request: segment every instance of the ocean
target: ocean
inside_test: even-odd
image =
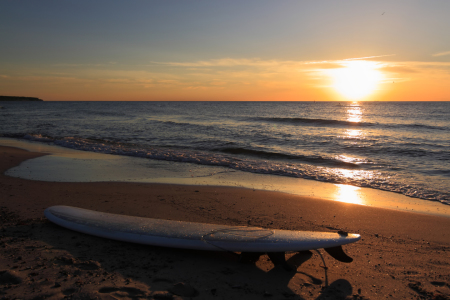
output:
[[[450,102],[210,102],[0,102],[0,137],[8,137],[52,144],[74,149],[155,160],[162,160],[219,166],[246,172],[301,178],[326,182],[339,183],[393,192],[420,199],[450,203]]]

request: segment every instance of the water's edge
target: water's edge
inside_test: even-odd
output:
[[[146,159],[74,150],[44,143],[7,138],[0,138],[0,145],[14,147],[36,152],[46,153],[50,155],[26,161],[20,165],[7,171],[5,175],[33,180],[61,182],[97,182],[106,181],[160,183],[190,185],[227,186],[281,192],[298,195],[369,206],[450,217],[450,206],[442,204],[436,201],[426,201],[405,196],[400,194],[368,188],[355,187],[349,185],[328,183],[319,181],[266,174],[258,174],[240,171],[218,166],[209,166],[187,163]]]

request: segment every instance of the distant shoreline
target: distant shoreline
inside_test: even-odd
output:
[[[35,97],[31,97],[15,96],[0,96],[0,101],[42,101],[44,100]]]

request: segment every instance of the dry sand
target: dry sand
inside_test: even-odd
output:
[[[134,183],[62,183],[33,181],[5,176],[4,171],[25,160],[42,155],[10,147],[0,147],[0,299],[253,299],[450,299],[450,218],[355,205],[274,192],[235,188]],[[238,256],[230,253],[185,250],[137,245],[98,238],[67,230],[48,222],[43,216],[44,209],[52,205],[69,205],[108,212],[166,219],[236,225],[247,225],[281,229],[325,231],[342,230],[361,234],[363,240],[343,247],[355,260],[349,264],[338,262],[322,251],[326,264],[325,269],[318,252],[292,253],[287,255],[289,263],[297,268],[291,272],[275,266],[264,256],[255,264],[242,264],[238,262]]]

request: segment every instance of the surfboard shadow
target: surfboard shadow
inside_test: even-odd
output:
[[[309,278],[314,285],[319,285],[323,283],[322,280],[300,270],[299,270],[303,264],[312,258],[313,254],[311,251],[307,250],[308,251],[303,251],[297,252],[286,260],[286,262],[291,268],[290,272],[285,272],[288,277],[292,278],[297,274],[301,274]],[[286,271],[285,267],[281,265],[275,265],[273,269],[272,269],[267,273],[270,277],[274,273],[278,273],[282,270]]]
[[[58,280],[64,286],[70,282],[75,286],[77,281],[84,278],[94,278],[89,273],[103,277],[107,280],[100,284],[98,292],[103,294],[126,293],[137,293],[149,295],[149,291],[160,290],[167,290],[180,281],[190,283],[201,292],[201,297],[207,297],[206,293],[211,293],[211,296],[228,294],[232,297],[237,297],[248,294],[253,296],[258,295],[264,297],[266,290],[274,296],[282,296],[300,300],[306,299],[288,286],[297,274],[303,275],[298,279],[305,289],[320,288],[324,281],[307,272],[302,270],[302,266],[314,256],[310,250],[287,254],[287,261],[296,271],[288,272],[281,266],[272,266],[266,255],[260,257],[263,261],[257,264],[243,265],[239,263],[237,254],[218,251],[189,250],[142,245],[116,241],[92,236],[67,230],[45,221],[34,225],[24,226],[23,231],[27,233],[28,238],[44,241],[47,246],[41,249],[48,258],[48,268],[62,269],[68,275],[57,275],[68,279],[67,283]],[[118,272],[126,279],[130,278],[130,282],[113,288],[109,278]],[[332,282],[330,292],[344,293],[341,288],[344,283],[340,280],[341,287]],[[145,284],[148,288],[143,289],[139,282]],[[18,230],[11,228],[11,234]],[[314,262],[314,266],[320,267],[318,263]],[[267,269],[260,267],[264,265]]]

